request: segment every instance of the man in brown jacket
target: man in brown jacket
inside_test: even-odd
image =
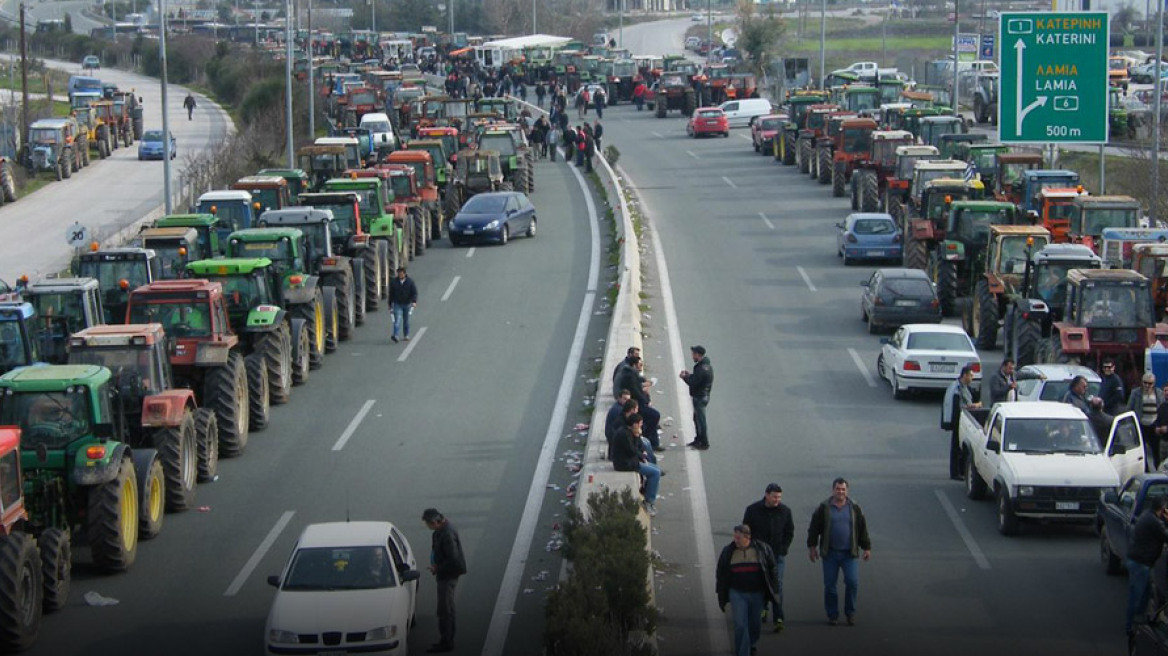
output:
[[[858,558],[869,561],[871,546],[865,518],[859,506],[849,498],[847,480],[838,477],[833,483],[833,495],[820,504],[812,515],[808,532],[807,544],[811,561],[822,559],[824,587],[824,603],[829,625],[837,625],[839,615],[838,592],[838,575],[843,570],[845,585],[844,613],[849,626],[854,625],[858,587]]]

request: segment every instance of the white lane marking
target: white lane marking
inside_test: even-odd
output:
[[[664,134],[663,136],[661,133],[654,131],[650,133],[657,138],[664,138]]]
[[[453,292],[456,286],[460,280],[461,276],[455,276],[450,284],[442,296],[440,301],[447,301]]]
[[[353,434],[375,403],[375,400],[370,399],[365,402],[362,407],[356,414],[332,448],[334,452],[342,450]]]
[[[428,329],[425,327],[420,327],[412,337],[410,341],[397,359],[397,362],[404,362],[409,356],[414,348]]]
[[[770,220],[763,212],[758,212],[759,216],[767,227],[772,230],[775,230],[775,226]]]
[[[295,511],[285,511],[242,568],[225,592],[224,596],[235,596],[258,565],[295,514]]]
[[[807,286],[811,292],[815,292],[818,290],[812,282],[809,276],[805,270],[802,266],[797,266],[796,268],[798,272],[803,279]]]
[[[752,141],[753,143],[753,140],[752,136],[744,134],[739,134],[738,136],[745,140]]]
[[[958,533],[980,569],[987,570],[991,569],[991,565],[967,528],[952,504],[940,489],[934,489],[935,494]]]
[[[469,248],[466,254],[466,257],[469,258],[473,257],[477,247],[471,246],[473,247]]]
[[[847,350],[855,364],[864,378],[869,387],[876,387],[877,383],[857,352],[854,348],[848,348]]]
[[[581,173],[574,167],[570,167],[583,194],[589,217],[591,245],[588,281],[572,343],[550,421],[548,426],[524,507],[523,513],[502,579],[482,651],[482,656],[495,656],[503,653],[526,563],[532,544],[561,433],[572,401],[572,393],[581,360],[594,306],[599,274],[600,246],[599,221],[595,204],[589,187]]]
[[[732,188],[736,189],[738,188],[736,184],[727,177],[726,176],[722,176],[723,181],[724,181]]]
[[[692,158],[696,160],[701,158],[697,155],[692,151],[690,150],[686,150],[686,153]]]

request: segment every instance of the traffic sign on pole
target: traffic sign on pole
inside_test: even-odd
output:
[[[1044,13],[1003,13],[1000,18],[1000,57],[999,129],[1001,142],[1032,143],[1105,143],[1108,139],[1108,14],[1104,12]]]
[[[74,248],[80,248],[88,244],[90,240],[89,232],[87,228],[79,223],[76,222],[67,228],[65,234],[67,243]]]

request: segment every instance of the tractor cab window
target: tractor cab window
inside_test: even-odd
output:
[[[1,510],[6,511],[17,503],[21,498],[22,494],[20,476],[18,451],[14,449],[0,458],[0,498]]]
[[[330,232],[330,225],[324,222],[317,222],[319,223],[307,224],[298,227],[303,231],[307,241],[308,251],[313,258],[322,257],[327,257],[331,255],[330,240],[330,234],[335,234],[335,232]]]
[[[147,323],[156,322],[162,324],[167,335],[173,337],[202,337],[210,335],[210,319],[207,303],[194,301],[188,302],[178,302],[133,304],[130,315],[131,323]]]
[[[198,208],[198,213],[210,213],[212,205],[216,208],[216,215],[221,227],[228,228],[232,231],[250,227],[248,206],[241,201],[237,202],[225,201],[203,201]]]
[[[41,445],[51,449],[60,449],[91,432],[86,394],[88,390],[83,386],[76,386],[73,392],[29,392],[0,395],[0,424],[20,426],[22,433],[22,448],[33,448]]]
[[[25,361],[24,341],[18,323],[13,321],[0,322],[0,369],[7,370],[32,363]]]
[[[36,294],[29,299],[35,308],[38,321],[41,325],[41,329],[52,333],[63,332],[62,337],[66,338],[73,333],[83,329],[85,322],[85,310],[82,306],[80,293],[53,293],[51,294]]]
[[[968,242],[982,244],[988,243],[990,226],[994,224],[1008,224],[1010,217],[1005,210],[980,211],[976,210],[961,210],[957,218],[957,233]]]
[[[1049,264],[1041,264],[1034,272],[1037,292],[1042,299],[1050,305],[1057,307],[1065,307],[1066,297],[1066,280],[1067,272],[1071,267],[1067,265]]]
[[[1132,285],[1103,285],[1095,284],[1082,289],[1080,302],[1082,325],[1089,327],[1139,327],[1152,325],[1152,310],[1149,296],[1145,287]]]
[[[871,147],[871,131],[864,129],[844,129],[844,151],[848,153],[861,153],[868,152]]]
[[[303,270],[303,265],[299,257],[293,257],[293,249],[290,238],[285,237],[269,241],[254,241],[242,242],[232,249],[235,257],[256,258],[268,258],[274,263],[289,266],[298,271]]]
[[[484,134],[480,140],[479,147],[481,149],[494,150],[499,152],[501,157],[509,157],[516,154],[516,150],[514,142],[510,135],[504,134]]]
[[[181,277],[185,272],[185,266],[189,256],[179,253],[180,249],[187,249],[185,242],[176,241],[163,243],[151,242],[149,246],[157,255],[161,272],[161,276],[165,279],[173,279]]]
[[[80,276],[85,277],[92,277],[98,279],[100,289],[120,291],[120,284],[122,280],[127,281],[127,290],[132,290],[149,282],[149,274],[146,259],[119,259],[117,260],[90,260],[82,262]]]
[[[399,198],[404,199],[413,195],[411,188],[409,177],[402,175],[396,175],[389,178],[390,186],[392,194],[395,199]],[[473,160],[476,164],[480,160]]]
[[[1073,206],[1068,203],[1055,203],[1047,206],[1047,216],[1049,220],[1056,221],[1071,221],[1073,212]],[[1073,232],[1076,228],[1072,227]],[[1077,232],[1074,234],[1083,234]]]
[[[998,271],[1005,274],[1024,274],[1027,257],[1026,237],[1017,237],[1015,238],[1007,238],[1002,240],[999,254]]]
[[[152,356],[153,352],[150,348],[137,348],[117,347],[113,348],[88,347],[72,350],[70,354],[70,364],[91,364],[108,368],[114,376],[115,381],[129,374],[136,374],[146,389],[152,389],[151,382],[157,370],[155,360]]]
[[[53,129],[42,129],[34,129],[30,130],[29,139],[30,143],[48,145],[52,145],[57,143],[57,131]]]
[[[1136,209],[1116,208],[1100,208],[1098,209],[1084,209],[1073,218],[1072,230],[1079,229],[1075,234],[1101,236],[1105,228],[1130,228],[1139,227]]]
[[[267,287],[266,279],[259,273],[251,275],[216,277],[211,277],[211,281],[221,283],[226,304],[231,311],[246,311],[257,305],[268,303],[272,300]]]

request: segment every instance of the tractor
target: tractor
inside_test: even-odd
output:
[[[972,165],[972,170],[985,185],[987,189],[993,189],[995,184],[995,178],[997,171],[997,157],[1009,153],[1009,147],[1003,144],[982,141],[978,142],[954,142],[950,156],[953,159],[962,160]]]
[[[981,125],[989,121],[995,127],[998,123],[998,98],[1000,83],[998,71],[991,72],[979,72],[976,77],[973,93],[974,120]]]
[[[1145,351],[1157,345],[1168,347],[1168,324],[1157,322],[1149,279],[1134,271],[1123,269],[1095,270],[1075,269],[1067,273],[1066,308],[1062,320],[1053,323],[1050,337],[1040,345],[1039,361],[1055,363],[1077,362],[1098,371],[1103,360],[1109,358],[1115,362],[1117,372],[1129,389],[1137,385],[1144,371]]]
[[[249,192],[241,190],[217,190],[204,193],[198,199],[193,212],[214,215],[216,219],[215,230],[218,234],[218,240],[222,248],[226,239],[233,231],[252,227],[262,205],[254,200]]]
[[[134,91],[123,91],[115,90],[112,95],[112,99],[119,112],[127,117],[131,143],[142,138],[144,126],[144,111],[141,98],[135,95]]]
[[[928,199],[924,193],[930,182],[942,179],[951,179],[962,180],[968,164],[956,160],[936,159],[931,159],[924,161],[917,161],[913,167],[911,181],[909,187],[908,202],[902,213],[905,217],[926,215],[926,208]]]
[[[453,184],[448,192],[447,199],[454,204],[447,209],[447,216],[451,219],[468,199],[478,193],[508,190],[512,189],[511,183],[504,180],[498,151],[486,149],[469,150],[459,152],[453,180]]]
[[[231,185],[231,189],[245,191],[250,195],[255,216],[267,210],[281,209],[293,205],[292,194],[286,179],[280,176],[263,176],[258,175],[241,178]]]
[[[441,201],[439,197],[433,160],[429,153],[418,151],[397,151],[388,155],[387,163],[391,165],[408,165],[414,169],[422,205],[426,210],[428,221],[423,221],[423,225],[414,225],[414,249],[416,254],[420,255],[428,248],[434,236],[440,236],[444,220]],[[517,169],[518,163],[523,157],[516,157]]]
[[[831,172],[832,196],[843,197],[853,173],[858,163],[870,160],[873,148],[873,134],[877,127],[876,121],[870,118],[853,118],[842,121],[839,132],[835,135],[833,148]],[[853,205],[858,204],[853,194]]]
[[[100,292],[104,317],[103,324],[125,324],[128,299],[131,292],[141,286],[162,278],[160,262],[153,250],[128,247],[96,250],[78,256],[77,276],[97,279]]]
[[[1021,152],[1017,153],[1004,153],[997,156],[996,172],[993,179],[994,196],[996,200],[1018,204],[1023,203],[1024,193],[1024,174],[1028,171],[1041,170],[1043,162],[1041,153],[1032,153]]]
[[[1035,203],[1036,209],[1028,213],[1032,220],[1048,229],[1052,235],[1052,239],[1055,243],[1078,242],[1069,237],[1070,221],[1073,205],[1073,200],[1085,192],[1079,187],[1062,188],[1058,187],[1048,187],[1040,190],[1038,198]]]
[[[692,78],[696,93],[696,107],[715,106],[719,105],[727,100],[727,89],[733,71],[729,65],[720,63],[712,63],[705,66],[700,74]]]
[[[851,85],[844,90],[842,106],[845,110],[866,117],[873,117],[878,112],[881,102],[881,90],[875,87],[855,85]]]
[[[851,178],[851,206],[853,210],[865,212],[881,212],[881,199],[887,189],[890,178],[895,174],[897,162],[897,153],[900,148],[912,143],[912,134],[905,131],[887,131],[877,130],[871,133],[871,151],[868,157],[855,163],[856,169]]]
[[[988,138],[985,134],[979,133],[953,133],[940,135],[937,146],[941,157],[947,159],[960,159],[964,161],[969,161],[964,157],[959,156],[958,152],[964,148],[973,145],[984,143],[988,143]]]
[[[1066,282],[1068,272],[1073,269],[1099,269],[1102,265],[1101,259],[1085,246],[1077,244],[1054,243],[1047,245],[1031,255],[1027,263],[1028,268],[1021,284],[1011,298],[1003,316],[1002,331],[1005,356],[1013,359],[1019,367],[1038,362],[1038,349],[1050,336],[1053,323],[1062,320],[1066,299]]]
[[[818,93],[800,91],[788,97],[785,108],[788,119],[783,125],[775,139],[775,145],[774,158],[786,165],[795,165],[797,149],[796,144],[800,130],[811,107],[824,101],[824,95]]]
[[[945,135],[965,134],[968,128],[960,117],[949,115],[936,115],[920,118],[920,132],[919,136],[922,144],[935,146],[941,149],[941,138]]]
[[[1158,243],[1135,244],[1132,248],[1132,269],[1142,274],[1151,281],[1151,285],[1155,312],[1158,321],[1163,320],[1168,309],[1168,252],[1168,244]]]
[[[950,316],[956,312],[958,299],[967,296],[972,292],[975,274],[989,246],[990,225],[1022,225],[1024,216],[1013,205],[994,201],[955,201],[949,205],[948,222],[943,240],[933,249],[930,259],[930,274],[937,288],[937,294],[944,314]]]
[[[39,354],[38,343],[34,322],[36,315],[34,307],[29,302],[13,301],[0,302],[0,373],[5,373],[14,369],[25,367],[41,362]]]
[[[529,194],[534,191],[534,152],[527,143],[522,131],[506,127],[496,126],[486,130],[478,137],[477,148],[498,151],[505,180],[512,183],[514,189]]]
[[[984,195],[984,186],[977,180],[967,181],[957,178],[933,178],[926,182],[913,198],[913,211],[902,211],[900,220],[905,237],[904,262],[905,267],[930,270],[929,256],[945,238],[950,206],[955,200],[980,200]]]
[[[899,222],[903,221],[910,198],[910,187],[917,162],[938,159],[938,150],[933,146],[904,145],[895,148],[895,166],[886,179],[880,200],[881,208]],[[905,133],[908,131],[898,130],[889,132]],[[910,143],[912,143],[911,133],[907,133],[910,137]]]
[[[128,312],[129,324],[161,323],[169,343],[167,351],[175,385],[193,390],[199,406],[213,410],[217,418],[218,438],[218,456],[231,457],[239,455],[245,450],[251,430],[260,430],[266,425],[268,405],[268,377],[262,361],[246,361],[239,348],[240,339],[229,324],[223,288],[220,284],[193,277],[179,280],[158,281],[138,288],[130,295]]]
[[[410,139],[404,146],[404,150],[421,150],[429,153],[434,164],[435,178],[440,197],[444,199],[449,189],[449,182],[452,175],[452,167],[450,162],[451,152],[446,150],[445,142],[437,139],[418,139]]]
[[[113,147],[110,127],[104,121],[96,108],[87,104],[74,107],[71,113],[78,123],[79,131],[85,131],[88,146],[96,152],[99,159],[105,159],[111,154]]]
[[[422,221],[411,221],[405,209],[387,183],[371,173],[364,177],[358,175],[330,180],[325,183],[321,192],[327,194],[356,194],[358,202],[358,214],[361,230],[375,245],[381,264],[381,273],[384,289],[388,289],[389,279],[397,268],[405,265],[410,259],[414,243],[413,235],[416,225]]]
[[[361,277],[365,304],[357,308],[358,317],[362,320],[367,313],[377,311],[380,306],[380,301],[388,296],[388,281],[391,274],[390,268],[396,263],[391,255],[389,241],[382,239],[374,239],[363,229],[359,209],[359,195],[349,192],[322,192],[305,194],[301,200],[304,206],[330,211],[333,219],[330,224],[333,246],[345,255],[362,264],[363,272],[359,274],[354,269],[354,277]]]
[[[68,346],[70,336],[79,331],[105,323],[101,296],[98,281],[92,278],[46,278],[27,285],[23,293],[24,299],[33,306],[36,315],[34,332],[39,353],[43,361],[52,364],[65,364],[68,360]]]
[[[186,276],[186,262],[200,259],[199,234],[196,229],[188,227],[148,227],[139,232],[138,239],[144,248],[154,251],[158,259],[160,272],[159,279],[174,279]]]
[[[0,560],[6,564],[5,574],[0,580],[0,652],[17,652],[27,650],[37,639],[43,612],[58,610],[67,597],[71,576],[71,559],[61,559],[61,550],[68,552],[67,535],[60,528],[45,536],[50,539],[40,540],[28,530],[28,512],[24,495],[19,453],[21,432],[17,426],[0,426]],[[50,577],[43,576],[46,563],[50,569]]]
[[[453,127],[432,127],[428,128],[418,128],[418,140],[438,140],[442,142],[444,153],[448,162],[453,166],[455,159],[455,154],[462,148],[463,144],[460,140],[460,129]]]
[[[980,349],[993,349],[996,345],[1000,320],[1006,313],[1012,299],[1020,293],[1027,273],[1031,266],[1029,261],[1035,248],[1040,249],[1050,243],[1051,235],[1045,228],[1037,226],[991,225],[988,245],[979,262],[975,262],[972,268],[979,275],[972,278],[973,286],[971,298],[961,304],[963,327]]]
[[[72,173],[80,168],[82,154],[79,148],[84,145],[87,156],[88,146],[74,141],[78,136],[76,123],[70,119],[42,119],[32,123],[28,129],[28,139],[23,149],[22,158],[27,175],[34,178],[39,171],[52,171],[57,181],[71,177]]]
[[[857,115],[842,110],[834,112],[828,116],[823,135],[815,140],[815,159],[809,172],[810,176],[821,184],[827,185],[832,182],[834,153],[838,146],[842,145],[843,124],[847,121],[858,119]],[[864,151],[868,149],[868,144],[865,138],[864,145]],[[871,129],[866,129],[867,135],[870,135]]]
[[[337,145],[314,145],[301,147],[297,152],[299,168],[306,171],[310,180],[309,188],[314,191],[320,191],[326,181],[335,178],[348,168],[345,147]]]
[[[1065,170],[1031,170],[1022,172],[1020,186],[1022,195],[1018,203],[1020,210],[1033,217],[1039,217],[1042,207],[1042,192],[1046,189],[1058,188],[1063,189],[1078,189],[1080,182],[1079,174],[1073,171]]]
[[[289,204],[294,204],[298,203],[298,198],[301,193],[309,192],[311,180],[307,172],[298,168],[281,169],[277,168],[269,168],[258,171],[256,175],[261,177],[272,176],[283,177],[287,184],[291,201]]]
[[[210,259],[221,255],[223,251],[220,244],[219,233],[216,229],[218,224],[218,219],[214,214],[175,214],[163,216],[154,223],[154,228],[189,228],[195,230],[197,237],[193,248],[188,250],[187,260],[192,261],[204,259]]]
[[[824,134],[828,119],[831,114],[838,110],[838,106],[827,104],[816,104],[809,107],[799,130],[796,142],[796,162],[800,173],[811,174],[817,159],[815,148],[818,141]]]
[[[676,72],[666,72],[661,76],[656,84],[656,89],[653,99],[655,114],[657,118],[665,118],[669,110],[679,110],[683,116],[690,117],[697,106],[695,91],[684,74]]]
[[[1128,229],[1140,227],[1140,202],[1129,196],[1089,196],[1081,194],[1071,200],[1068,235],[1071,240],[1077,243],[1083,243],[1100,253],[1104,231],[1108,229]]]
[[[130,144],[127,139],[127,135],[124,129],[124,121],[120,110],[111,100],[101,100],[90,103],[90,107],[94,108],[100,125],[104,126],[109,139],[109,146],[107,150],[107,156],[124,144],[127,148]]]

